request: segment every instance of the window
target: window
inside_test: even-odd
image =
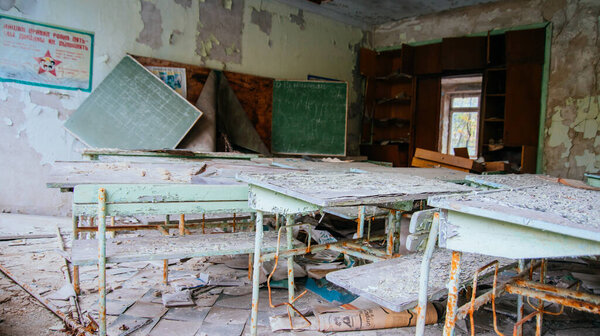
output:
[[[470,77],[448,77],[442,79],[442,95],[441,118],[442,124],[440,130],[440,149],[442,153],[450,154],[454,154],[454,148],[461,147],[466,147],[471,158],[477,158],[478,140],[478,124],[480,107],[481,87],[481,76],[472,76]]]
[[[477,125],[479,109],[479,96],[466,96],[462,95],[457,97],[453,96],[451,98],[450,117],[449,148],[467,147],[470,155],[475,157],[477,154]]]

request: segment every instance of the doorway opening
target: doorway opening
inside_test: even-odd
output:
[[[482,75],[478,74],[477,75],[446,77],[442,78],[441,83],[441,123],[439,141],[439,148],[441,153],[473,158],[478,158],[478,153],[479,119],[480,119],[482,88]]]

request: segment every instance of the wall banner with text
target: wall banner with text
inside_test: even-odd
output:
[[[71,90],[80,90],[90,93],[92,86],[92,64],[94,37],[93,33],[45,24],[8,16],[0,15],[0,81],[14,82],[31,85]]]

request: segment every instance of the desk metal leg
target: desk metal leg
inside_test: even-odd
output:
[[[393,255],[394,247],[394,236],[396,223],[395,222],[396,215],[396,211],[392,210],[390,210],[388,214],[387,223],[387,234],[386,253],[389,257]]]
[[[79,266],[77,265],[73,265],[73,284],[75,293],[78,295],[80,294],[80,289],[79,270]],[[72,239],[73,241],[79,239],[79,216],[73,214],[72,219],[72,231],[73,235]]]
[[[263,236],[263,212],[258,210],[256,214],[256,218],[255,229],[256,229],[255,242],[254,261],[252,277],[253,282],[252,295],[251,327],[251,336],[257,335],[258,309],[259,300],[260,264],[261,251]]]
[[[106,192],[104,188],[100,188],[98,192],[98,217],[99,221],[98,226],[98,256],[99,286],[99,336],[106,336],[106,234]]]
[[[359,209],[358,219],[357,230],[357,238],[363,238],[364,233],[365,215],[365,206],[360,206]]]
[[[422,336],[424,333],[427,309],[427,293],[431,258],[437,241],[437,236],[439,229],[439,213],[435,212],[427,242],[426,248],[424,252],[420,270],[420,276],[419,289],[418,304],[416,310],[417,313],[416,336]]]
[[[294,262],[293,255],[291,255],[287,258],[288,280],[288,302],[293,305],[295,292],[294,273]],[[293,231],[292,226],[294,223],[292,215],[288,214],[286,217],[286,229],[287,245],[287,249],[289,250],[293,249]],[[288,312],[291,317],[295,316],[294,315],[294,311],[288,305]]]
[[[543,317],[544,305],[544,301],[540,299],[539,301],[538,310],[539,313],[536,318],[536,336],[541,336],[542,332]],[[546,264],[546,260],[542,259],[539,271],[540,273],[540,283],[545,283]]]
[[[519,295],[517,298],[517,321],[521,321],[523,318],[524,309],[523,302],[523,296]],[[518,262],[518,268],[517,272],[520,274],[521,272],[525,271],[525,263],[523,259],[519,259]],[[515,336],[522,336],[522,334],[523,330],[522,325],[519,325],[516,330]]]
[[[445,336],[453,336],[456,320],[457,313],[458,291],[459,280],[460,270],[460,264],[462,253],[458,251],[452,251],[452,260],[451,265],[450,278],[448,284],[448,295],[446,312],[446,316],[443,334]]]

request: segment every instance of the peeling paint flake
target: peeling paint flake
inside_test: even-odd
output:
[[[259,27],[260,31],[264,32],[268,37],[271,33],[272,21],[272,14],[265,10],[257,10],[254,8],[252,8],[251,18],[251,22]]]
[[[162,25],[162,19],[160,11],[152,2],[140,0],[141,6],[140,15],[144,26],[135,42],[145,44],[154,49],[158,49],[162,46],[162,42],[161,38],[163,30]]]
[[[244,0],[232,2],[230,8],[225,8],[225,3],[220,0],[207,0],[199,6],[199,16],[198,33],[196,37],[196,54],[202,57],[204,62],[208,59],[229,63],[241,64],[241,52],[229,52],[233,49],[240,50],[242,42]]]
[[[304,30],[305,28],[305,24],[304,13],[302,9],[299,9],[297,14],[296,15],[292,14],[290,14],[290,20],[293,24],[294,23],[299,26],[301,30]]]

